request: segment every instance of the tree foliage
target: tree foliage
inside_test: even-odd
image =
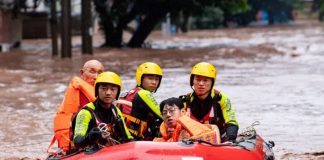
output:
[[[242,12],[248,8],[247,0],[117,0],[94,0],[97,12],[99,13],[101,21],[101,25],[104,32],[106,41],[104,45],[114,47],[120,47],[123,45],[122,38],[122,31],[126,28],[128,23],[133,20],[136,19],[139,25],[135,30],[129,42],[126,43],[127,46],[132,47],[140,47],[150,33],[154,28],[166,15],[168,13],[176,17],[181,13],[184,17],[188,17],[192,15],[197,15],[202,14],[204,10],[212,7],[219,8],[226,14],[229,15]]]
[[[319,12],[319,16],[318,17],[319,21],[324,21],[324,0],[314,0],[312,8],[313,12],[317,12],[317,11]]]

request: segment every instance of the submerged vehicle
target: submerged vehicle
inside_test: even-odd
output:
[[[74,154],[63,156],[53,156],[47,159],[56,159],[79,160],[83,159],[86,160],[102,160],[107,159],[130,160],[138,159],[159,160],[163,159],[168,160],[209,160],[207,159],[216,160],[274,160],[275,158],[272,149],[274,145],[273,141],[265,142],[261,136],[257,134],[252,125],[252,128],[248,128],[241,133],[239,135],[235,143],[229,144],[213,144],[200,139],[185,139],[179,142],[163,142],[141,141],[131,142],[100,148],[102,149],[88,149],[74,153]]]

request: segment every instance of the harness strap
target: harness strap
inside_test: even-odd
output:
[[[85,109],[90,112],[91,116],[93,116],[93,117],[95,120],[97,125],[98,125],[103,122],[99,119],[99,116],[98,118],[94,112],[94,110],[86,106],[84,107],[82,108]]]
[[[139,126],[138,130],[136,130],[128,128],[129,132],[132,134],[137,136],[138,137],[144,138],[144,135],[143,137],[142,133],[147,124],[145,123],[147,122],[142,121],[139,119],[127,114],[123,113],[123,115],[127,120],[131,121],[131,122],[136,124],[139,125]],[[122,99],[118,99],[117,102],[117,104],[122,104],[130,106],[132,106],[132,102],[127,100]]]
[[[76,112],[74,116],[72,116],[72,120],[73,119],[75,118],[76,119],[77,114],[83,109],[84,109],[90,112],[91,116],[95,119],[97,127],[98,125],[99,127],[99,125],[102,121],[98,118],[94,112],[94,110],[87,106],[85,106],[82,108],[77,112]],[[71,126],[73,128],[70,128],[70,140],[68,152],[71,152],[73,147],[74,147],[73,138],[74,132],[74,128],[71,123]],[[74,120],[70,121],[72,122]]]
[[[128,128],[131,133],[139,137],[145,138],[144,137],[142,134],[144,130],[147,126],[147,122],[134,117],[130,115],[124,114],[122,115],[128,120],[140,126],[138,130],[137,131],[132,129],[130,129]]]
[[[217,115],[217,106],[219,106],[218,102],[220,101],[222,97],[221,96],[219,92],[220,91],[216,91],[214,94],[212,107],[212,111],[214,115],[213,117],[216,125],[219,120],[220,120],[218,116]],[[187,95],[183,95],[178,98],[184,99],[183,100],[185,105],[186,105],[185,107],[187,111],[186,115],[190,117],[191,111],[190,112],[190,107],[189,105],[192,100],[193,96],[193,93],[188,93]],[[209,120],[208,121],[204,121],[200,123],[209,124]]]

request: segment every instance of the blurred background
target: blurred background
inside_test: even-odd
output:
[[[150,47],[145,44],[145,41],[152,31],[160,30],[163,34],[174,35],[178,33],[186,33],[193,30],[255,26],[263,25],[268,26],[279,24],[288,24],[293,22],[297,19],[317,19],[323,22],[324,4],[322,0],[237,0],[230,1],[224,0],[148,0],[124,0],[120,1],[108,0],[69,0],[65,1],[55,0],[0,0],[0,16],[1,20],[0,27],[0,41],[1,51],[4,52],[13,47],[19,47],[22,39],[48,38],[52,37],[53,47],[53,54],[63,57],[71,57],[71,36],[78,35],[82,35],[82,53],[92,53],[91,49],[92,45],[91,37],[96,33],[100,31],[104,40],[100,46],[103,47],[130,47],[134,48],[143,47]],[[57,48],[58,38],[63,42],[61,52]]]
[[[0,149],[0,159],[46,159],[46,149],[53,135],[53,119],[58,106],[62,100],[69,81],[73,76],[79,74],[79,70],[85,61],[96,58],[103,63],[107,70],[113,71],[121,75],[123,82],[123,90],[129,90],[135,86],[135,71],[138,65],[147,61],[158,63],[163,69],[164,74],[160,88],[155,95],[159,102],[170,97],[176,97],[190,92],[189,79],[191,67],[198,62],[204,61],[214,64],[218,70],[215,87],[229,96],[236,111],[241,130],[258,120],[262,123],[256,127],[258,133],[266,140],[273,140],[276,144],[274,151],[277,159],[324,159],[324,116],[324,90],[322,86],[324,82],[324,25],[323,20],[324,0],[169,0],[9,0],[0,0]]]

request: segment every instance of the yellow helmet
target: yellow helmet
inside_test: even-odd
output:
[[[158,65],[155,63],[150,62],[146,62],[142,64],[137,68],[136,75],[136,80],[137,86],[141,86],[142,76],[145,74],[159,75],[161,77],[160,80],[160,81],[157,88],[158,88],[161,82],[162,77],[163,75],[162,70],[159,65]]]
[[[98,94],[98,89],[99,85],[98,84],[102,83],[106,83],[113,84],[118,86],[118,90],[116,99],[117,99],[119,95],[121,90],[122,84],[120,76],[113,72],[107,71],[106,72],[102,72],[101,75],[100,73],[96,79],[95,84],[95,95],[97,98]]]
[[[190,80],[190,85],[193,86],[193,80],[194,76],[192,75],[198,75],[208,77],[213,79],[213,80],[212,84],[214,85],[215,84],[217,71],[215,67],[211,64],[206,62],[200,62],[193,66],[191,73]]]

